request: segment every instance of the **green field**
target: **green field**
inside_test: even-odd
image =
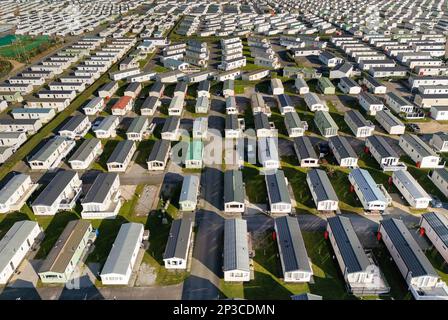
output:
[[[0,56],[17,60],[22,62],[27,60],[32,57],[46,50],[54,44],[55,44],[55,40],[47,36],[38,36],[34,37],[28,36],[7,36],[0,39]]]

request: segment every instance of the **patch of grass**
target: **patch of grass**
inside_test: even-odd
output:
[[[436,270],[439,275],[444,282],[448,283],[448,265],[444,259],[434,246],[431,250],[427,250],[425,253],[431,264]]]
[[[243,178],[245,185],[245,190],[250,202],[255,203],[267,203],[267,192],[265,184],[265,180],[264,175],[260,174],[259,170],[256,166],[246,163],[245,162],[245,166],[242,171],[243,173]]]
[[[92,165],[92,169],[97,170],[103,171],[107,171],[107,161],[116,147],[119,141],[117,140],[107,140],[104,145],[102,154],[99,157],[97,161],[95,161]]]
[[[244,297],[244,287],[242,283],[234,283],[226,282],[222,279],[220,279],[220,289],[223,294],[228,298],[239,298],[243,299]]]

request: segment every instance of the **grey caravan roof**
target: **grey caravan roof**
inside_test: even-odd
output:
[[[379,110],[381,111],[377,111],[376,117],[381,118],[389,125],[392,126],[404,126],[404,124],[395,116],[388,110]]]
[[[224,260],[223,271],[237,270],[250,271],[249,262],[248,242],[247,227],[247,223],[245,220],[237,218],[238,219],[226,219],[224,226]]]
[[[178,116],[171,116],[167,118],[166,119],[164,125],[162,129],[162,133],[167,132],[173,132],[178,126],[180,122],[180,117]]]
[[[47,272],[64,273],[75,252],[72,248],[77,248],[80,244],[85,234],[91,227],[90,221],[82,220],[71,220],[67,225],[51,250],[44,261],[39,270],[39,273]]]
[[[346,73],[352,69],[353,67],[353,65],[352,64],[348,62],[345,62],[340,64],[333,69],[335,71],[339,71],[345,73]]]
[[[145,116],[138,116],[134,118],[133,119],[126,133],[138,133],[142,132],[145,128],[145,124],[148,118]]]
[[[134,144],[134,142],[129,140],[121,140],[123,141],[119,141],[112,153],[107,161],[107,163],[115,163],[113,162],[119,163],[123,163],[131,150]]]
[[[347,77],[343,77],[340,79],[340,83],[341,82],[345,83],[345,85],[351,88],[352,87],[356,87],[360,86],[352,79]],[[344,71],[342,72],[347,72],[345,71]]]
[[[187,82],[183,81],[180,81],[176,84],[174,92],[186,92],[187,88],[188,87]]]
[[[315,159],[319,159],[312,144],[310,138],[306,136],[301,136],[303,137],[298,137],[294,138],[294,143],[296,147],[296,149],[298,153],[299,160],[311,158]]]
[[[163,91],[165,87],[165,85],[160,81],[156,81],[151,87],[149,92],[155,92],[159,93],[163,92]]]
[[[448,182],[448,170],[444,168],[440,168],[438,169],[434,169],[434,172],[437,172],[440,177],[445,181]]]
[[[285,216],[274,219],[277,233],[277,241],[280,248],[282,263],[283,261],[284,272],[301,271],[312,272],[306,249],[300,228],[297,218],[288,216]]]
[[[204,81],[200,81],[198,85],[198,89],[196,90],[201,91],[207,91],[207,93],[210,89],[210,81],[208,80],[202,80]]]
[[[261,112],[258,113],[254,115],[254,120],[255,128],[256,130],[261,129],[271,129],[269,123],[268,117],[265,113]]]
[[[342,159],[347,158],[358,158],[358,156],[351,145],[350,144],[345,137],[339,136],[329,137],[329,141],[333,146],[336,150],[336,151]]]
[[[110,91],[117,83],[117,81],[113,81],[108,83],[107,83],[100,88],[99,91]]]
[[[142,110],[145,109],[149,109],[151,110],[155,108],[157,103],[159,100],[159,98],[154,96],[148,96],[144,101],[142,104],[140,109]]]
[[[134,83],[130,83],[126,88],[125,91],[128,92],[126,91],[134,92],[134,93],[138,91],[138,90],[141,86],[142,85],[138,82],[132,82]]]
[[[341,216],[337,216],[326,219],[330,227],[340,253],[348,273],[360,272],[365,271],[367,267],[371,264],[356,234],[349,218]]]
[[[113,115],[109,115],[102,119],[101,121],[97,127],[96,127],[95,131],[103,130],[107,131],[118,118],[117,116]]]
[[[181,219],[177,219],[172,222],[167,242],[163,256],[164,259],[177,258],[186,259],[187,257],[189,245],[189,236],[191,232],[193,225],[193,217],[192,215],[188,217],[184,217]]]
[[[87,118],[89,118],[85,115],[77,115],[72,117],[63,125],[63,126],[59,131],[59,132],[64,131],[75,131],[82,122]]]
[[[302,127],[302,122],[297,112],[293,111],[295,112],[287,112],[284,117],[285,122],[288,128],[297,128]]]
[[[58,136],[55,136],[55,137],[47,141],[41,149],[40,149],[34,154],[29,158],[29,161],[46,161],[59,147],[59,146],[67,140],[66,138]]]
[[[229,80],[225,80],[223,86],[223,90],[234,90],[234,80],[232,79],[227,79]]]
[[[365,80],[367,80],[372,86],[376,87],[385,86],[382,84],[377,80],[371,76],[369,75],[365,75]]]
[[[425,198],[430,198],[428,194],[409,172],[405,170],[399,170],[393,172],[393,176],[394,176],[403,184],[406,189],[414,199]]]
[[[148,158],[147,162],[154,161],[159,161],[164,162],[165,160],[166,155],[169,151],[171,146],[170,141],[161,139],[155,142]]]
[[[399,156],[395,150],[390,146],[382,136],[373,135],[366,138],[373,147],[380,155],[383,158],[391,157],[395,158],[399,158]]]
[[[291,299],[294,300],[304,300],[302,301],[311,300],[322,300],[322,296],[320,296],[315,294],[307,293],[303,293],[305,294],[300,294],[291,296]]]
[[[385,94],[388,97],[399,105],[402,106],[407,106],[412,105],[411,103],[402,97],[398,96],[396,93],[392,92],[389,92]]]
[[[109,173],[103,172],[98,174],[83,200],[82,199],[82,203],[102,203],[106,197],[116,179],[117,179],[118,175],[117,173]]]
[[[380,222],[395,248],[398,252],[402,260],[412,275],[414,277],[430,275],[430,276],[439,277],[437,273],[409,231],[406,227],[402,220],[394,219],[385,219]]]
[[[282,170],[276,170],[274,174],[269,174],[265,175],[266,182],[267,186],[267,190],[269,194],[272,203],[290,203],[291,201],[286,183],[284,174]]]
[[[12,226],[1,240],[0,243],[0,270],[4,270],[5,268],[10,262],[15,255],[17,251],[30,234],[32,230],[37,226],[37,222],[24,220],[17,222]]]
[[[109,254],[102,270],[100,274],[126,274],[130,264],[134,250],[139,239],[141,233],[144,228],[143,224],[139,223],[126,223],[121,226],[117,236],[114,241],[112,248]]]
[[[311,169],[307,174],[312,185],[312,189],[313,189],[316,195],[317,201],[324,201],[329,200],[338,201],[338,198],[332,185],[325,171],[318,169]]]
[[[361,191],[364,197],[367,202],[376,201],[381,201],[386,202],[386,199],[384,195],[378,187],[376,183],[368,171],[363,169],[355,168],[357,169],[352,170],[349,175],[355,180],[355,182]]]
[[[243,176],[241,171],[237,170],[227,170],[224,175],[224,202],[226,203],[231,202],[235,202],[244,203],[245,194],[243,180]]]
[[[43,206],[51,206],[56,200],[61,193],[65,188],[78,173],[75,171],[65,170],[63,171],[59,171],[51,181],[46,185],[44,189],[33,202],[32,206],[40,205]]]
[[[68,162],[75,161],[85,161],[99,143],[100,145],[101,143],[100,139],[96,138],[90,138],[92,139],[87,139],[82,142],[82,143],[69,159]]]
[[[24,183],[29,176],[25,174],[21,173],[13,176],[4,186],[0,191],[0,203],[4,204],[5,203],[9,200],[12,195],[16,193],[17,189]]]
[[[443,214],[435,212],[433,212],[423,213],[422,218],[427,221],[427,222],[435,232],[439,238],[447,248],[448,246],[448,220]]]
[[[225,129],[231,129],[235,130],[239,128],[238,123],[238,116],[235,114],[230,114],[226,116],[225,125]]]
[[[362,115],[358,110],[350,110],[346,112],[346,116],[351,119],[354,124],[355,124],[357,128],[369,126],[371,125]]]
[[[361,92],[359,96],[364,98],[365,101],[369,104],[382,104],[382,102],[375,96],[374,95],[364,91],[362,92]]]
[[[281,107],[287,107],[292,106],[293,108],[294,104],[292,102],[291,98],[287,95],[285,94],[281,94],[277,96],[279,102]]]
[[[197,199],[198,194],[197,194],[200,182],[200,180],[198,176],[190,175],[188,175],[184,177],[182,185],[181,193],[179,198],[179,202],[188,201],[196,201]]]
[[[405,134],[400,137],[407,143],[417,152],[418,152],[421,157],[432,156],[437,156],[437,154],[424,142],[417,136],[413,134]]]

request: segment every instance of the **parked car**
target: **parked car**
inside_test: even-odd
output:
[[[421,129],[419,125],[414,123],[412,123],[407,125],[409,131],[416,133],[420,133],[421,131]]]
[[[431,195],[432,200],[431,201],[431,207],[436,208],[441,208],[443,207],[443,203],[442,202],[437,196]]]

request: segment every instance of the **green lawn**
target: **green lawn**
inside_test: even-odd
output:
[[[259,169],[255,166],[245,162],[245,166],[242,170],[243,174],[243,179],[245,184],[245,188],[246,194],[250,202],[255,203],[267,203],[267,192],[265,184],[265,180],[264,175],[260,174]]]
[[[51,45],[55,44],[55,40],[46,35],[33,37],[29,36],[23,36],[19,35],[14,37],[13,35],[14,39],[10,38],[5,44],[7,45],[0,46],[0,56],[17,60],[22,62],[27,60],[32,57],[48,49]]]

